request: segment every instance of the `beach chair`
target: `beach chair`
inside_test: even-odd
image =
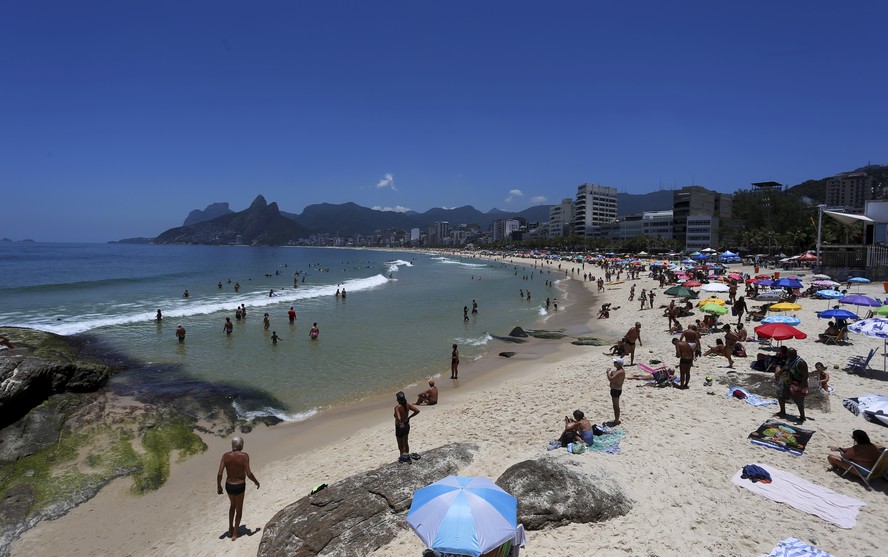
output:
[[[850,360],[846,369],[848,372],[865,374],[869,364],[876,352],[876,349],[871,349],[865,358],[859,357],[855,357]]]
[[[837,345],[842,342],[847,342],[847,328],[843,328],[835,335],[823,335],[823,340],[824,344],[828,345],[832,344]]]
[[[873,467],[869,469],[859,464],[846,459],[842,457],[842,462],[850,465],[842,475],[843,477],[849,472],[853,470],[857,476],[861,478],[865,484],[868,490],[873,490],[870,481],[885,476],[888,472],[888,448],[883,448],[879,457]]]

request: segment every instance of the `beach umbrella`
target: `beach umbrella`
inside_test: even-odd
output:
[[[845,295],[841,292],[834,290],[825,289],[827,290],[821,290],[815,293],[815,296],[828,299],[836,299],[843,298]]]
[[[699,254],[695,256],[692,257],[695,259],[700,260],[704,260],[708,258],[709,257],[705,254]]]
[[[812,276],[813,279],[818,280],[831,280],[831,278],[829,275],[821,274],[816,274]]]
[[[770,275],[764,274],[759,274],[755,275],[756,280],[757,279],[770,279],[771,277]]]
[[[687,258],[683,260],[682,259],[681,263],[686,265],[690,265],[695,263],[695,261],[691,259]]]
[[[728,292],[729,288],[727,285],[719,283],[710,283],[702,286],[701,290],[708,292]]]
[[[755,333],[760,337],[769,338],[780,341],[792,338],[803,339],[807,338],[807,335],[792,326],[780,323],[770,323],[772,324],[761,325],[754,328]]]
[[[853,277],[848,280],[849,283],[853,283],[857,285],[858,289],[857,291],[859,292],[859,288],[861,284],[866,284],[872,282],[870,280],[863,277]]]
[[[726,275],[731,279],[739,281],[744,279],[743,278],[740,274],[736,273],[733,273]]]
[[[693,279],[686,281],[683,286],[690,287],[699,287],[703,284],[698,281]]]
[[[882,305],[881,303],[872,298],[863,295],[855,294],[851,294],[839,299],[839,303],[846,304],[851,304],[859,306],[878,307]]]
[[[770,306],[769,311],[797,311],[801,309],[801,306],[793,303],[787,302],[780,302]]]
[[[873,317],[875,318],[865,319],[852,324],[848,328],[849,331],[870,337],[883,339],[883,371],[888,370],[888,365],[886,365],[886,358],[888,358],[888,319],[881,317]]]
[[[780,323],[793,326],[800,324],[800,318],[783,315],[774,315],[762,319],[761,323],[765,324],[776,323]]]
[[[727,313],[727,308],[722,305],[717,304],[713,303],[709,303],[702,306],[701,311],[712,314],[717,315],[723,315]]]
[[[825,319],[856,319],[859,317],[852,312],[844,309],[829,309],[817,313],[818,318]]]
[[[698,303],[698,307],[702,307],[708,304],[725,305],[725,301],[718,298],[712,297],[707,299],[703,300]]]
[[[760,279],[755,282],[760,286],[771,287],[774,283],[774,281],[770,279]]]
[[[451,475],[415,491],[407,517],[408,524],[425,544],[433,550],[443,553],[477,557],[516,537],[517,530],[517,499],[486,478],[455,476]]]
[[[796,279],[792,278],[781,278],[774,282],[773,286],[793,288],[802,288],[802,283]]]
[[[875,315],[884,316],[888,316],[888,305],[883,305],[876,310],[874,311]]]
[[[685,298],[694,298],[698,295],[684,286],[674,286],[664,291],[664,295],[673,296]]]
[[[840,286],[840,283],[830,280],[819,280],[812,282],[812,285],[820,287],[834,288]]]

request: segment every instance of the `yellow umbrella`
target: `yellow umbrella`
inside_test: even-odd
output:
[[[697,305],[700,307],[704,306],[704,305],[712,303],[712,304],[725,305],[726,302],[724,300],[717,298],[714,297],[700,301]]]
[[[801,309],[801,306],[793,303],[785,302],[781,302],[770,306],[769,311],[797,311]]]

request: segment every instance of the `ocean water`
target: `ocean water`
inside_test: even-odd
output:
[[[185,384],[223,385],[235,391],[257,390],[267,398],[232,397],[232,404],[244,418],[268,413],[291,421],[309,417],[319,409],[414,384],[423,384],[429,376],[448,377],[451,345],[459,344],[462,363],[478,358],[498,342],[491,335],[506,335],[514,326],[533,327],[545,319],[544,299],[559,293],[545,284],[546,276],[503,263],[426,253],[314,248],[17,243],[0,242],[0,326],[24,326],[65,335],[87,334],[141,364],[121,373],[114,381],[138,380],[159,390]],[[480,311],[464,322],[462,309],[475,299]],[[187,329],[186,342],[179,344],[174,333],[179,323]],[[227,336],[223,331],[224,317],[231,317],[235,331]],[[237,322],[233,311],[243,303],[248,317]],[[308,334],[313,322],[318,322],[320,337],[312,341]],[[297,313],[296,325],[288,325],[287,312],[292,305]],[[519,297],[519,289],[532,290],[532,302]],[[347,290],[347,299],[334,296],[338,288]],[[270,329],[263,328],[263,314],[269,313]],[[154,318],[159,308],[165,318],[158,324]],[[271,331],[276,331],[281,340],[273,345]]]

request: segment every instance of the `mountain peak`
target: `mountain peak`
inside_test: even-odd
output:
[[[266,200],[263,195],[259,194],[254,200],[250,206],[250,209],[262,209],[266,208],[268,204],[267,204]]]

